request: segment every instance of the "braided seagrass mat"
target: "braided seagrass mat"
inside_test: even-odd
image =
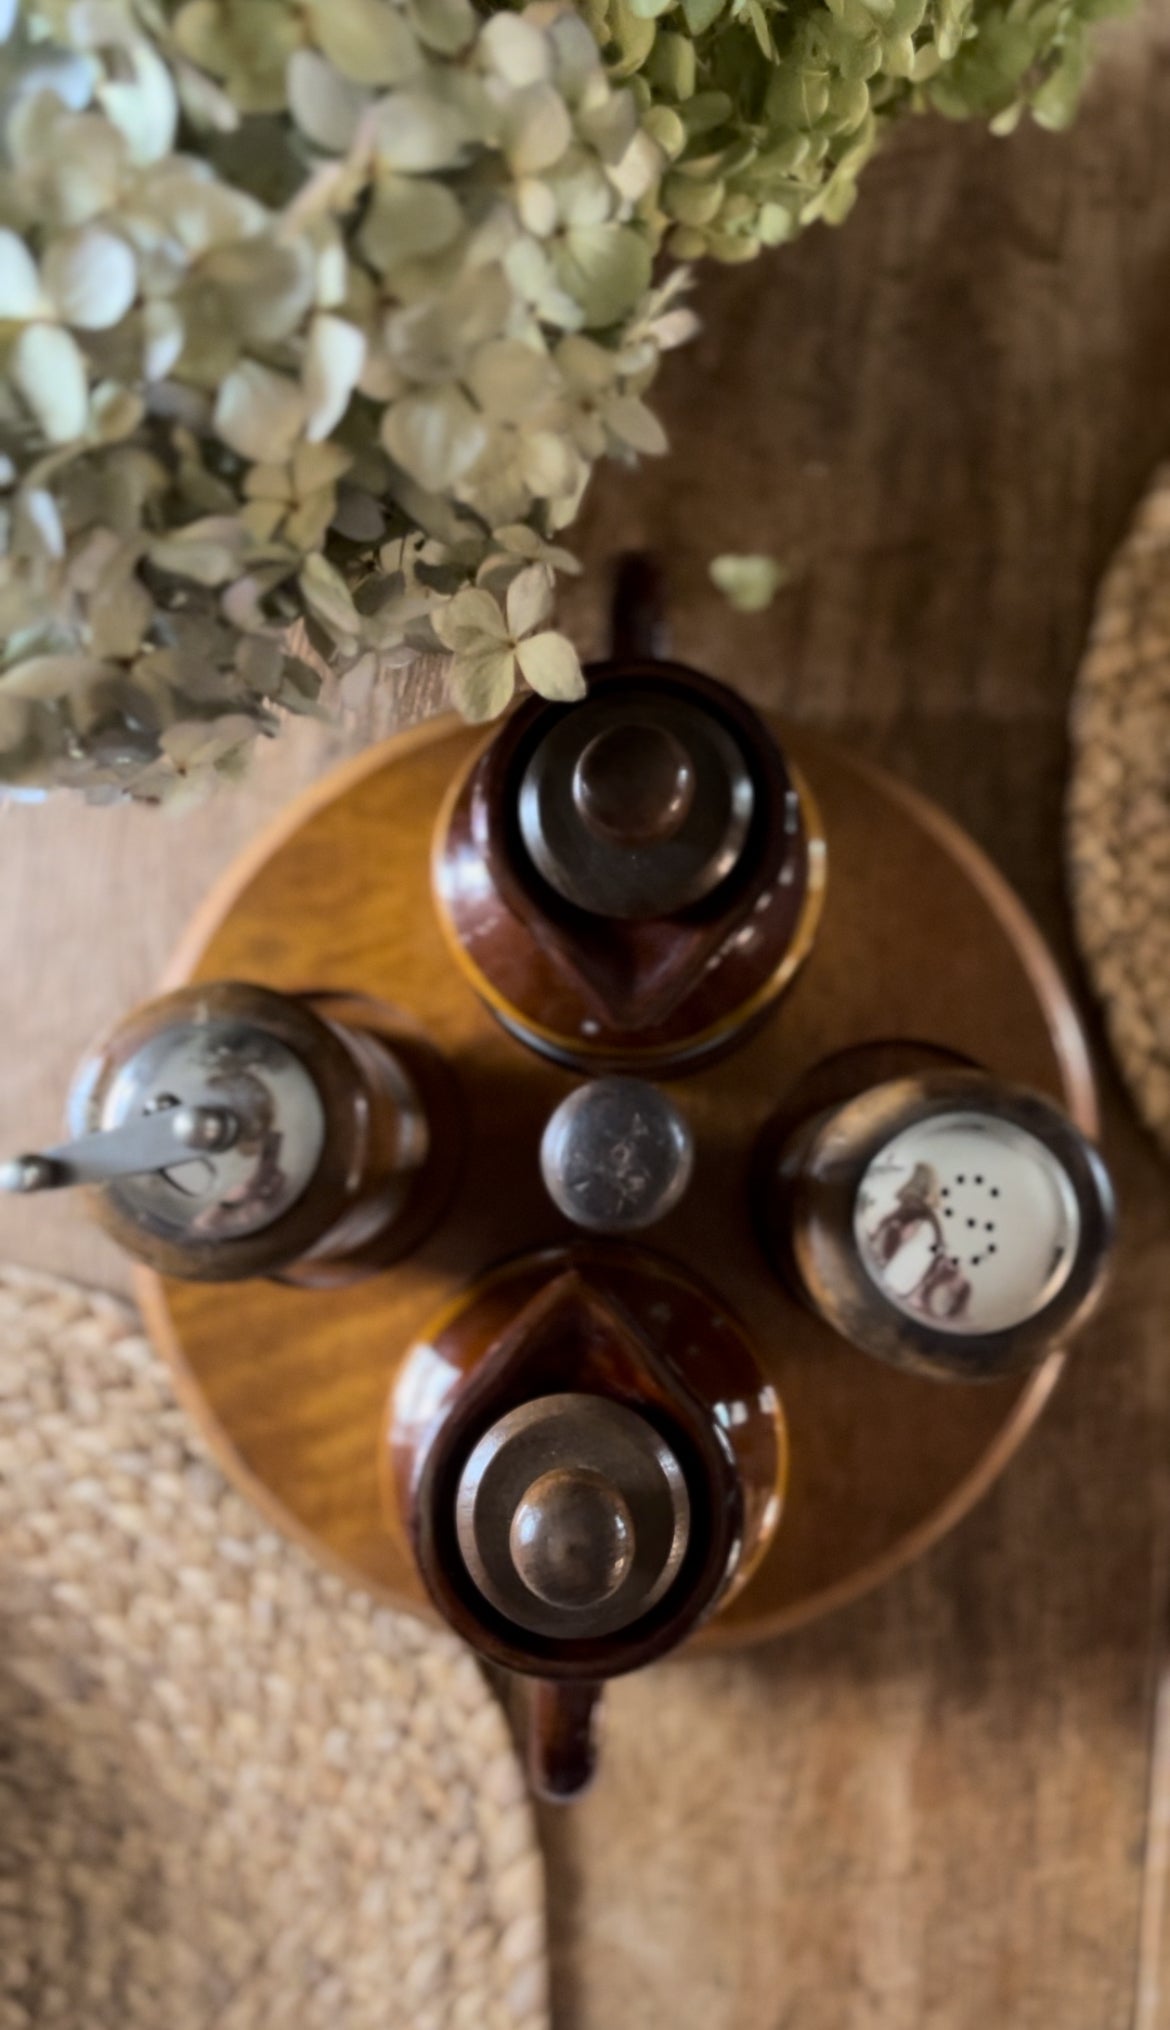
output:
[[[135,1320],[113,1300],[35,1274],[0,1268],[0,2030],[332,2030],[543,2030],[547,2022],[543,1873],[522,1778],[502,1715],[471,1657],[451,1637],[381,1608],[323,1572],[261,1522],[204,1456]]]
[[[1141,1116],[1170,1156],[1170,465],[1156,475],[1103,581],[1074,696],[1071,724],[1073,759],[1068,801],[1068,868],[1078,940],[1104,1007],[1112,1046]]]

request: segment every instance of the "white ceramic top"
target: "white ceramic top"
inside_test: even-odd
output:
[[[854,1233],[864,1266],[879,1289],[899,1310],[940,1330],[970,1336],[1007,1330],[1026,1321],[1050,1302],[1068,1278],[1080,1238],[1080,1214],[1070,1182],[1055,1156],[1031,1133],[992,1115],[969,1110],[931,1116],[900,1133],[873,1159],[859,1186],[854,1212]]]

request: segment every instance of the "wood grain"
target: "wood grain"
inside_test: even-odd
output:
[[[827,1055],[888,1038],[912,1037],[1063,1100],[1091,1132],[1097,1110],[1077,1018],[1036,931],[991,866],[939,811],[827,741],[779,724],[774,729],[821,810],[830,852],[827,891],[818,937],[800,975],[767,1024],[731,1055],[672,1084],[695,1138],[695,1185],[654,1229],[653,1244],[681,1264],[700,1264],[743,1324],[788,1417],[793,1460],[784,1526],[750,1583],[700,1639],[712,1643],[760,1640],[852,1597],[926,1545],[963,1513],[1012,1453],[1050,1392],[1059,1363],[978,1389],[945,1387],[862,1356],[783,1291],[754,1233],[749,1183],[758,1140],[794,1084]],[[385,1405],[411,1349],[474,1281],[510,1257],[574,1238],[540,1184],[539,1138],[576,1076],[519,1047],[471,992],[438,934],[427,874],[437,817],[482,735],[443,722],[400,736],[308,794],[207,898],[171,978],[198,983],[237,979],[280,989],[351,990],[395,1007],[442,1050],[464,1096],[468,1126],[466,1162],[445,1220],[391,1275],[321,1295],[257,1280],[238,1287],[137,1279],[153,1336],[175,1361],[186,1396],[221,1458],[319,1550],[401,1603],[420,1600],[420,1580],[380,1505],[377,1465]],[[367,870],[395,861],[404,876],[393,898]]]
[[[1076,1355],[1034,1440],[973,1517],[916,1569],[822,1626],[750,1654],[669,1665],[613,1690],[601,1787],[582,1807],[548,1818],[560,2030],[1167,2030],[1170,2020],[1170,1699],[1160,1695],[1170,1623],[1170,1184],[1114,1082],[1108,1083],[1105,1139],[1124,1207],[1121,1257],[1112,1300]],[[604,561],[622,544],[653,542],[670,554],[676,642],[691,660],[806,721],[826,723],[938,796],[996,857],[1070,959],[1060,881],[1064,714],[1097,579],[1170,435],[1170,3],[1155,0],[1113,33],[1078,126],[1059,138],[1024,129],[1007,141],[929,120],[912,123],[868,174],[854,218],[747,270],[702,275],[703,339],[671,362],[661,401],[674,441],[669,462],[602,476],[575,541],[589,568],[567,607],[583,648],[601,645]],[[7,1147],[53,1130],[65,1075],[92,1031],[150,989],[192,906],[248,834],[320,761],[315,734],[306,728],[245,794],[173,825],[139,814],[17,809],[2,817],[0,1130]],[[0,1243],[18,1258],[121,1281],[125,1270],[67,1207],[3,1208]],[[705,580],[707,557],[722,550],[770,550],[794,564],[796,580],[764,616],[733,619]]]

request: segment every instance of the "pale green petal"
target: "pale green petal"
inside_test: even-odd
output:
[[[553,47],[557,82],[570,103],[576,104],[594,81],[603,76],[598,46],[585,20],[571,9],[565,9],[550,22],[547,29],[548,38]]]
[[[628,0],[613,0],[608,14],[609,24],[620,53],[618,61],[609,65],[610,76],[616,80],[631,77],[642,67],[654,46],[656,31],[655,21],[636,15]]]
[[[553,605],[553,573],[547,564],[536,562],[520,571],[509,586],[506,597],[506,614],[510,635],[517,640],[545,626],[551,617]]]
[[[28,549],[33,553],[39,550],[44,556],[59,559],[65,555],[65,534],[57,504],[47,489],[28,487],[18,497],[18,527],[21,531],[21,547],[24,548],[24,534],[28,534]]]
[[[553,256],[561,286],[581,305],[587,325],[598,328],[614,323],[631,310],[650,283],[652,264],[652,249],[643,235],[627,225],[611,224],[570,229]]]
[[[550,429],[535,431],[529,429],[522,433],[517,448],[517,461],[525,486],[536,500],[554,500],[571,494],[578,484],[581,470],[581,460],[575,448],[561,433]]]
[[[518,88],[549,79],[552,70],[553,44],[535,24],[511,13],[503,12],[492,16],[481,31],[477,46],[479,60],[511,86]]]
[[[446,606],[435,611],[432,622],[436,633],[445,646],[457,652],[483,652],[506,645],[509,640],[509,628],[497,601],[486,589],[470,587],[456,593]]]
[[[519,423],[549,404],[557,392],[559,378],[546,352],[516,339],[492,340],[478,349],[467,372],[467,384],[478,405],[494,420]]]
[[[352,324],[341,318],[323,313],[313,319],[309,334],[303,376],[308,412],[304,432],[311,443],[318,443],[329,435],[344,415],[364,364],[366,349],[365,335]]]
[[[339,444],[306,442],[297,446],[293,456],[291,471],[292,486],[298,496],[303,497],[321,488],[334,486],[353,466],[353,455]],[[290,497],[287,487],[288,468],[272,468],[273,483],[277,484],[277,473],[285,477],[285,490],[277,496],[286,499]],[[256,467],[250,477],[255,477]]]
[[[423,59],[411,27],[402,11],[387,0],[308,0],[306,12],[315,42],[332,65],[347,78],[367,87],[381,87],[408,82],[422,71]]]
[[[787,581],[788,569],[779,561],[766,555],[752,554],[739,555],[727,553],[714,558],[708,569],[713,582],[736,610],[747,613],[764,611],[771,603],[777,590]]]
[[[627,90],[609,92],[597,106],[582,110],[577,116],[577,131],[596,151],[606,164],[615,165],[626,153],[634,139],[639,123],[638,107],[632,92]]]
[[[87,426],[89,403],[85,360],[72,336],[60,326],[28,324],[20,332],[9,359],[9,373],[49,443],[65,443],[82,436]]]
[[[360,230],[359,240],[363,252],[372,265],[384,274],[409,261],[436,254],[452,244],[463,229],[463,214],[455,193],[440,183],[426,178],[387,174],[378,182]]]
[[[156,243],[161,239],[176,238],[182,247],[195,256],[261,231],[270,221],[266,209],[248,194],[195,171],[194,166],[177,161],[154,172],[144,186],[139,208],[126,207],[119,219],[137,245],[140,237]]]
[[[430,492],[441,492],[459,480],[478,459],[488,439],[484,422],[459,388],[451,384],[428,391],[410,394],[394,404],[382,420],[382,442],[392,457],[410,476]]]
[[[621,443],[645,455],[661,456],[669,449],[668,440],[662,425],[645,404],[633,396],[624,396],[611,400],[604,412],[606,426]]]
[[[145,414],[145,402],[136,390],[125,387],[112,379],[98,383],[91,396],[91,429],[103,443],[114,443],[130,437],[139,427]]]
[[[603,224],[611,218],[615,207],[611,181],[598,161],[575,151],[560,172],[549,177],[549,186],[555,198],[561,225],[571,229]]]
[[[137,290],[137,264],[128,243],[117,234],[93,224],[51,243],[42,262],[42,280],[60,318],[77,329],[103,330],[117,324],[132,306]]]
[[[679,308],[655,319],[651,327],[654,341],[660,351],[671,350],[691,341],[701,329],[701,322],[696,313],[686,308]]]
[[[295,381],[249,359],[233,370],[220,385],[214,416],[215,429],[223,441],[242,456],[260,462],[280,462],[289,456],[304,426],[306,411],[305,397]]]
[[[123,136],[100,113],[66,114],[50,92],[45,91],[19,102],[7,119],[5,138],[15,171],[29,187],[42,190],[46,222],[55,226],[77,224],[107,209],[116,199],[129,154]]]
[[[569,387],[590,396],[612,387],[617,371],[615,356],[610,350],[581,334],[570,334],[558,345],[555,356],[557,366]]]
[[[245,530],[234,517],[205,517],[189,524],[168,537],[157,540],[151,545],[150,560],[157,569],[211,587],[226,583],[238,576],[241,569],[246,541]]]
[[[545,631],[519,643],[516,650],[516,657],[523,675],[532,688],[546,698],[556,702],[573,702],[585,696],[586,686],[578,655],[572,644],[563,634]]]
[[[49,308],[40,285],[36,263],[23,240],[12,230],[4,228],[0,230],[0,319],[18,320],[22,321],[44,316]]]
[[[185,333],[181,315],[173,303],[161,298],[145,305],[142,315],[143,341],[143,374],[148,381],[160,380],[169,375],[182,353]]]
[[[464,718],[472,723],[481,723],[496,718],[505,710],[513,695],[515,682],[515,656],[507,649],[475,657],[459,657],[450,665],[449,682],[453,702]]]
[[[339,643],[360,640],[362,629],[361,617],[339,572],[321,555],[307,557],[297,579],[310,610],[333,635]]]
[[[506,104],[504,143],[510,165],[517,176],[532,176],[550,168],[563,157],[572,139],[572,124],[568,110],[558,91],[549,83],[535,83],[517,92]]]
[[[297,50],[289,61],[287,77],[289,107],[298,126],[310,142],[327,152],[342,153],[350,147],[361,119],[372,102],[371,93],[344,76],[317,51]]]
[[[525,178],[517,182],[514,195],[520,218],[526,230],[541,239],[548,238],[556,229],[558,218],[556,197],[549,185],[536,178]],[[511,18],[498,15],[499,20]]]
[[[693,37],[705,32],[714,22],[724,10],[728,0],[682,0],[682,7],[688,28]]]
[[[421,91],[403,91],[390,94],[378,104],[375,137],[379,159],[389,167],[411,173],[450,168],[458,165],[474,132],[462,109],[429,96]]]
[[[315,271],[312,250],[305,241],[281,240],[266,234],[254,235],[208,253],[200,267],[196,287],[211,286],[217,299],[215,316],[224,315],[245,349],[273,344],[291,335],[300,325],[315,296]]]
[[[453,55],[464,49],[475,33],[478,18],[470,0],[408,0],[408,12],[417,34],[428,48],[441,55]]]
[[[149,165],[169,154],[174,144],[178,118],[178,99],[170,71],[158,55],[145,41],[136,41],[127,54],[133,78],[100,84],[98,95],[104,111],[127,143],[131,159],[138,165]]]

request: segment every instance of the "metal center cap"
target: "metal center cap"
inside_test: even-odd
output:
[[[740,743],[714,711],[697,700],[636,679],[618,692],[607,690],[553,717],[527,763],[519,788],[519,823],[524,846],[536,870],[563,899],[592,915],[621,920],[652,920],[673,915],[710,895],[737,865],[744,850],[755,803],[753,780]]]
[[[570,1640],[613,1634],[639,1620],[662,1598],[680,1569],[690,1536],[690,1503],[685,1480],[671,1448],[643,1416],[611,1398],[568,1392],[534,1399],[505,1414],[478,1441],[462,1470],[456,1498],[456,1531],[467,1572],[487,1601],[513,1624],[533,1634]]]
[[[640,1230],[664,1218],[684,1196],[694,1168],[694,1140],[683,1114],[666,1094],[643,1080],[612,1075],[576,1087],[554,1111],[545,1127],[540,1154],[542,1177],[551,1198],[563,1215],[581,1227],[595,1232],[620,1233]]]
[[[582,1608],[597,1605],[610,1597],[624,1581],[635,1554],[633,1517],[619,1489],[590,1467],[551,1469],[532,1484],[514,1514],[510,1532],[510,1549],[515,1569],[530,1591],[555,1608]]]
[[[665,725],[622,721],[597,734],[581,752],[574,771],[572,787],[574,802],[585,824],[595,837],[632,848],[674,838],[692,808],[695,790],[695,772],[685,746]]]

